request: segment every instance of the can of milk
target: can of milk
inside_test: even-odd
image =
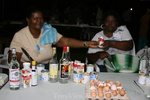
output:
[[[90,81],[90,74],[85,72],[82,77],[82,83],[85,84]]]
[[[41,75],[41,72],[44,68],[45,70],[45,68],[44,64],[38,64],[37,67],[37,74],[40,75]]]
[[[86,71],[88,73],[90,73],[94,71],[94,65],[92,64],[87,64]]]
[[[90,75],[90,81],[93,82],[97,82],[98,78],[98,73],[96,72],[91,72]]]

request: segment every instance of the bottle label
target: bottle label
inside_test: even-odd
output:
[[[36,72],[32,72],[31,81],[31,85],[37,85],[37,72],[35,71]]]
[[[141,60],[140,64],[139,73],[143,72],[146,73],[146,60]]]
[[[62,63],[61,68],[60,77],[63,78],[68,78],[68,66],[70,65],[63,65]]]
[[[50,78],[57,78],[58,76],[58,64],[50,64]]]
[[[10,85],[14,85],[13,86],[21,84],[20,83],[20,78],[18,77],[20,77],[19,73],[19,69],[9,69],[9,75]]]

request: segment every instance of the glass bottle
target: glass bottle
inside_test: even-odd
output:
[[[67,46],[65,46],[63,47],[62,58],[60,60],[59,65],[60,69],[59,74],[60,75],[59,78],[59,82],[63,84],[68,83],[68,69],[69,61],[68,57],[67,53],[68,55],[67,50]]]
[[[49,67],[50,77],[50,82],[55,83],[58,81],[58,62],[57,58],[56,47],[54,47],[52,48],[53,56],[52,61],[51,61],[49,66],[50,68]]]
[[[70,49],[67,45],[67,56],[69,61],[68,72],[68,79],[72,78],[71,77],[72,64],[72,60],[70,58]]]
[[[20,76],[19,69],[20,71],[20,66],[17,60],[16,51],[16,49],[14,48],[12,48],[12,56],[9,69],[9,81],[10,83],[9,88],[12,90],[18,90],[20,87]]]
[[[146,70],[149,64],[148,51],[148,47],[146,45],[142,54],[141,53],[141,57],[140,64],[139,73],[143,73],[146,74]]]
[[[36,61],[32,61],[32,68],[31,77],[32,75],[31,80],[31,84],[32,86],[36,86],[37,84],[37,74],[36,65]]]

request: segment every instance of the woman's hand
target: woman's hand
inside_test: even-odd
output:
[[[104,58],[110,57],[110,54],[104,51],[103,51],[99,53],[99,56],[102,61]]]
[[[112,41],[107,40],[106,39],[102,45],[103,46],[102,49],[107,50],[110,48],[110,42]]]
[[[86,47],[91,48],[98,48],[98,42],[96,41],[87,41],[86,43]]]

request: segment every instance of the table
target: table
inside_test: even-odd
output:
[[[5,85],[5,83],[9,82],[8,81],[8,75],[3,73],[0,73],[0,75],[4,81],[4,86]],[[3,86],[0,86],[0,90],[1,89]]]
[[[80,83],[75,83],[70,80],[69,81],[67,84],[60,84],[58,81],[57,83],[43,82],[39,80],[38,81],[38,85],[36,86],[24,89],[21,87],[19,90],[13,91],[9,89],[9,82],[1,89],[0,94],[0,100],[12,100],[13,97],[13,100],[50,100],[85,100],[85,85]],[[101,80],[109,80],[118,81],[122,82],[124,87],[125,87],[127,94],[131,100],[145,100],[145,96],[142,92],[133,82],[133,80],[138,80],[138,74],[136,73],[101,73],[98,75],[98,79]],[[150,87],[146,87],[142,86],[143,89],[146,90],[147,94],[149,92],[150,94]],[[148,88],[147,90],[145,89]]]

